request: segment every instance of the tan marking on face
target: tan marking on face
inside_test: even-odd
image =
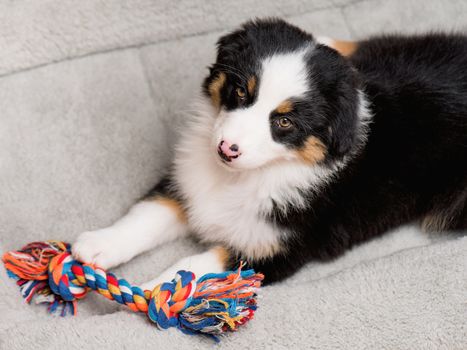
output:
[[[221,246],[218,246],[214,247],[210,250],[213,252],[217,255],[219,261],[222,265],[225,269],[226,268],[230,258],[230,254],[228,250],[225,248]]]
[[[211,97],[212,101],[215,106],[219,108],[220,106],[221,99],[220,92],[221,88],[225,85],[226,77],[225,73],[221,72],[220,72],[216,78],[211,82],[208,88],[209,93]]]
[[[247,89],[250,95],[250,97],[254,93],[256,85],[256,77],[252,76],[248,81],[247,85]]]
[[[324,144],[315,136],[310,136],[307,140],[302,148],[297,151],[299,157],[307,163],[314,164],[324,159],[326,154],[326,148]]]
[[[289,100],[284,100],[275,110],[276,112],[280,114],[286,114],[292,111],[293,109],[293,105],[291,101]]]
[[[351,41],[333,40],[331,45],[329,45],[341,54],[341,55],[345,56],[349,56],[353,54],[356,50],[358,46],[358,43],[356,42]]]
[[[187,222],[187,217],[184,209],[180,202],[174,199],[166,197],[161,196],[157,196],[152,199],[163,205],[169,208],[176,214],[177,218],[180,222],[185,223]]]

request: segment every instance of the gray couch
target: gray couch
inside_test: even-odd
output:
[[[213,58],[216,38],[252,16],[280,16],[314,33],[343,39],[360,38],[370,34],[390,31],[415,32],[432,29],[467,29],[467,1],[356,0],[198,1],[124,1],[86,0],[14,1],[2,0],[0,4],[0,252],[17,248],[30,241],[56,238],[72,242],[81,231],[100,228],[113,222],[158,179],[170,160],[171,148],[176,137],[175,129],[189,111],[188,99],[198,93],[201,80]],[[224,339],[219,348],[408,349],[467,349],[467,239],[461,235],[429,236],[409,226],[359,247],[332,263],[311,263],[289,280],[262,290],[255,320],[239,332]],[[175,330],[159,331],[142,316],[134,314],[94,294],[80,302],[78,316],[64,318],[49,316],[42,306],[26,306],[13,283],[0,268],[0,349],[58,349],[120,349],[204,348],[213,346],[210,340],[185,335]],[[150,279],[179,258],[203,249],[190,240],[180,240],[141,256],[115,271],[136,284]]]

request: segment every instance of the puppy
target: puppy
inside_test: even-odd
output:
[[[197,103],[197,111],[182,132],[170,172],[146,197],[132,208],[127,215],[110,227],[80,235],[72,248],[75,258],[108,268],[125,262],[143,252],[190,233],[213,247],[204,253],[182,259],[155,279],[142,286],[150,290],[158,283],[171,280],[178,269],[192,270],[199,276],[238,267],[240,261],[263,273],[269,283],[285,278],[312,259],[329,260],[337,257],[353,246],[377,236],[401,224],[418,220],[428,231],[467,229],[467,37],[462,35],[431,34],[416,36],[384,36],[353,43],[324,40],[320,43],[311,35],[279,19],[249,21],[238,30],[220,38],[217,45],[217,58],[202,86],[202,96]]]

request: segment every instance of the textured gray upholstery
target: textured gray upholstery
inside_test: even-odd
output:
[[[199,92],[201,80],[214,56],[214,44],[218,36],[253,16],[280,16],[316,34],[347,39],[388,31],[415,32],[434,29],[467,29],[467,1],[379,0],[355,1],[350,0],[208,1],[94,1],[88,0],[12,1],[2,0],[0,4],[0,252],[13,249],[33,240],[58,239],[72,242],[80,232],[107,226],[127,211],[132,203],[155,183],[168,164],[175,136],[175,128],[190,111],[189,100]],[[467,238],[431,237],[412,227],[406,227],[355,249],[333,263],[311,263],[290,280],[263,289],[256,319],[239,332],[222,341],[220,348],[411,349],[467,349]],[[199,349],[213,346],[208,339],[186,336],[175,330],[160,332],[141,315],[135,315],[100,297],[90,296],[80,303],[78,317],[62,319],[48,316],[42,306],[25,307],[15,285],[0,268],[0,349],[44,348],[93,349],[137,348],[142,349],[183,348]],[[115,271],[136,284],[150,279],[181,257],[203,249],[188,239],[175,242],[139,257]]]

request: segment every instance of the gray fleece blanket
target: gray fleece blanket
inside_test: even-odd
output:
[[[159,179],[170,159],[176,128],[190,111],[188,100],[198,93],[201,80],[214,56],[214,44],[218,36],[252,16],[280,16],[316,34],[348,39],[384,32],[418,32],[432,29],[467,30],[467,5],[465,1],[350,0],[204,1],[118,1],[90,0],[4,1],[0,3],[0,252],[17,248],[33,240],[58,239],[72,242],[81,231],[100,228],[113,222]],[[332,263],[310,263],[295,276],[281,283],[262,289],[259,298],[260,307],[253,321],[238,332],[227,337],[217,346],[205,338],[184,335],[176,330],[159,331],[141,315],[136,315],[99,296],[91,295],[81,302],[77,317],[50,317],[41,305],[26,306],[12,282],[0,268],[0,349],[83,349],[233,348],[377,349],[467,349],[467,239],[464,232],[431,236],[421,232],[414,226],[407,226],[354,249]],[[181,257],[201,251],[202,247],[187,239],[177,241],[143,255],[115,271],[136,284],[151,279]]]

